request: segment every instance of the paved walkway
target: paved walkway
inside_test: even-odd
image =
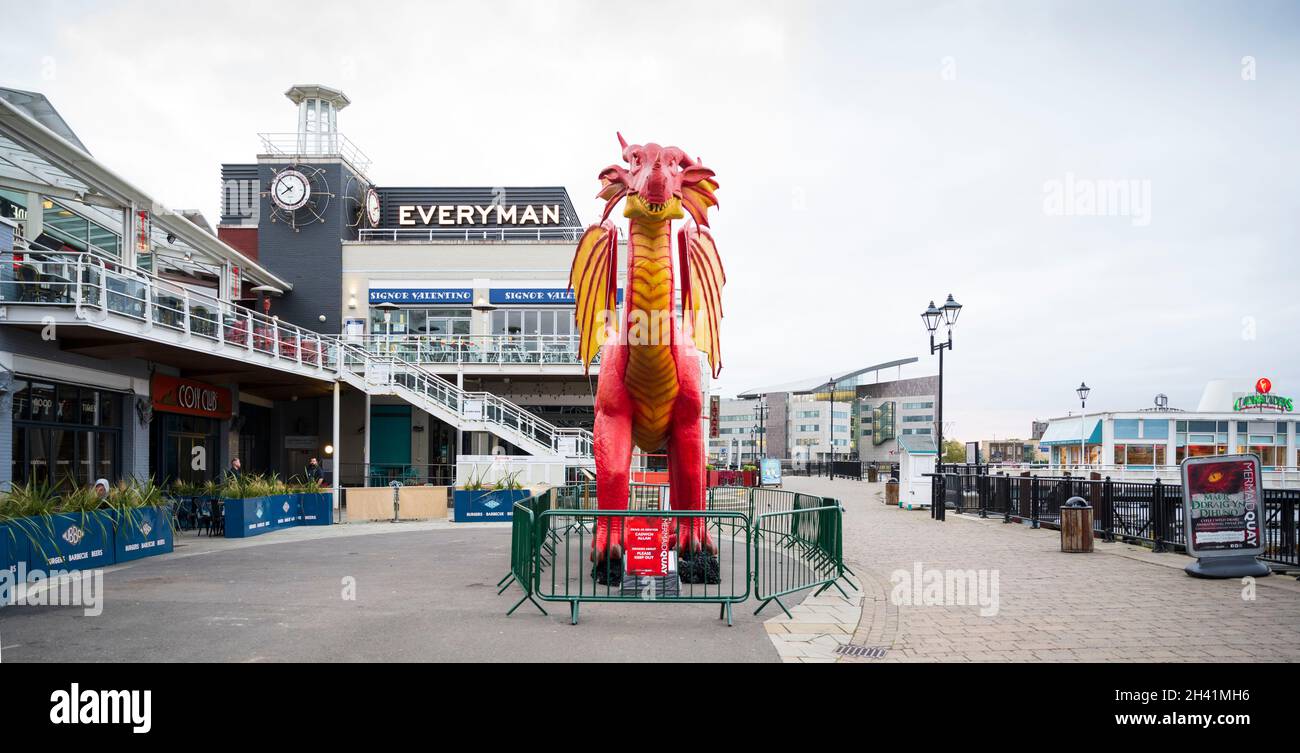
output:
[[[883,505],[883,484],[788,477],[784,488],[840,498],[846,509],[845,558],[863,589],[848,599],[830,594],[802,603],[791,621],[782,614],[765,625],[784,661],[1050,661],[1300,661],[1300,584],[1293,577],[1272,576],[1256,580],[1253,597],[1240,580],[1198,580],[1181,571],[1188,560],[1183,554],[1155,554],[1138,546],[1100,543],[1093,554],[1061,554],[1058,532],[949,513],[946,523],[934,522],[925,510],[911,512]],[[925,606],[925,592],[906,587],[918,569],[946,571],[976,571],[983,579],[986,606],[947,603]],[[880,658],[840,656],[834,650],[842,643],[886,650]],[[851,628],[844,607],[860,606],[860,617]],[[908,605],[902,593],[923,597]]]

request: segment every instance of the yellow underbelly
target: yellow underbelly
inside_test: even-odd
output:
[[[672,304],[673,285],[670,236],[665,230],[641,228],[634,224],[631,235],[632,250],[629,272],[632,305],[628,315],[629,354],[624,380],[634,404],[632,428],[633,440],[642,451],[655,452],[666,444],[672,411],[679,389],[675,360],[671,352]]]

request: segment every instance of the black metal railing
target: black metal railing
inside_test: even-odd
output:
[[[1004,522],[1024,523],[1034,527],[1058,528],[1061,508],[1072,496],[1087,499],[1094,509],[1094,532],[1106,541],[1124,541],[1150,545],[1154,551],[1186,551],[1186,536],[1181,486],[1157,480],[1153,483],[1116,481],[1106,478],[1015,476],[950,472],[952,465],[933,477],[932,504],[964,514],[1003,518]],[[1263,489],[1265,551],[1261,559],[1293,568],[1300,567],[1300,489]]]
[[[884,481],[899,478],[899,464],[861,461],[857,460],[813,461],[782,460],[782,473],[786,476],[805,476],[812,477],[819,476],[833,478],[875,481]]]

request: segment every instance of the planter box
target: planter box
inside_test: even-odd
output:
[[[299,494],[300,502],[301,524],[309,526],[323,526],[333,524],[333,492],[323,492],[321,493],[307,493]]]
[[[117,562],[126,562],[150,556],[173,552],[174,542],[174,534],[172,526],[172,506],[165,506],[134,509],[126,513],[118,513],[116,519],[115,548]]]
[[[271,510],[271,501],[276,497],[259,497],[257,498],[233,499],[223,499],[223,509],[225,533],[225,538],[240,538],[259,535],[275,529],[274,516]]]
[[[528,490],[478,490],[472,491],[457,489],[454,493],[454,522],[490,522],[511,521],[513,505],[520,500],[528,498],[531,494]]]
[[[10,536],[10,532],[6,524],[0,524],[0,607],[8,606],[12,597],[11,590],[16,583],[17,558],[14,553],[17,543]]]
[[[26,538],[26,552],[17,562],[26,561],[28,570],[76,570],[106,567],[116,563],[115,534],[116,514],[112,511],[94,511],[85,513],[64,513],[42,518],[24,518],[23,530],[15,531],[16,536]]]
[[[333,518],[333,507],[332,492],[272,495],[267,497],[224,500],[225,537],[230,538],[242,538],[304,525],[331,525]]]

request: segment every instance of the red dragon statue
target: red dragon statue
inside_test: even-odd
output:
[[[595,406],[595,458],[599,509],[624,510],[628,508],[630,463],[634,444],[646,453],[667,452],[671,506],[676,510],[702,510],[705,505],[705,456],[701,425],[702,397],[698,350],[707,353],[715,379],[721,368],[719,328],[724,271],[708,226],[708,211],[717,205],[715,173],[677,147],[628,144],[619,133],[622,157],[629,169],[612,164],[601,172],[599,197],[607,201],[601,221],[587,228],[577,247],[569,281],[575,295],[581,361],[587,370],[599,349],[601,362]],[[597,570],[623,558],[622,517],[598,518],[591,556]],[[717,553],[702,518],[682,518],[670,545],[692,558]],[[623,215],[628,221],[626,310],[621,322],[616,317],[618,231],[609,217],[616,205],[626,199]],[[693,218],[677,233],[681,312],[674,311],[675,278],[672,255],[672,221],[685,218],[684,211]]]

